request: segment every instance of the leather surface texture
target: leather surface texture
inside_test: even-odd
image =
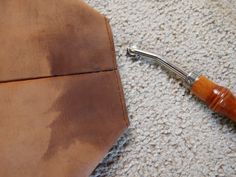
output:
[[[0,5],[0,41],[1,45],[0,56],[0,176],[9,177],[88,177],[129,125],[123,92],[115,59],[115,53],[111,30],[107,19],[83,2],[79,0],[36,0],[32,1],[26,0],[1,0]]]

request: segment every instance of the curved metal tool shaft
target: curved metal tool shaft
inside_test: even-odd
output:
[[[140,56],[141,57],[154,59],[152,60],[154,61],[168,70],[174,73],[183,80],[187,82],[190,85],[192,85],[193,81],[194,83],[198,75],[194,73],[187,73],[180,68],[165,60],[158,56],[158,55],[148,52],[138,49],[135,47],[131,47],[127,49],[127,52],[129,56],[134,57]]]
[[[140,50],[135,47],[130,47],[132,48],[128,48],[128,54],[132,57],[138,57],[136,56],[144,57],[152,59],[162,66],[163,66],[176,74],[187,83],[193,94],[203,101],[214,111],[228,117],[234,121],[236,122],[236,98],[229,89],[226,88],[214,83],[215,82],[208,80],[205,76],[197,74],[194,72],[188,74],[181,69],[158,56],[154,54]]]

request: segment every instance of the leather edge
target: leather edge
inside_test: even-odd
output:
[[[123,112],[123,118],[125,123],[128,128],[130,124],[128,117],[128,113],[126,105],[125,100],[124,92],[122,87],[120,75],[118,70],[113,71],[115,72],[117,86],[118,88],[120,100]]]
[[[109,22],[108,18],[105,16],[104,17],[105,23],[108,35],[108,36],[110,43],[110,48],[112,52],[112,58],[114,69],[115,69],[119,68],[117,66],[116,58],[115,49],[113,35]]]
[[[104,18],[106,25],[107,30],[109,39],[110,41],[110,47],[112,51],[112,58],[115,69],[114,70],[116,78],[116,81],[119,93],[120,100],[123,112],[123,116],[126,127],[129,127],[130,123],[128,117],[128,113],[125,101],[125,98],[123,89],[120,76],[117,65],[116,58],[114,42],[112,31],[110,26],[108,18],[104,16]]]

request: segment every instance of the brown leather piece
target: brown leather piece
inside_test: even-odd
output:
[[[36,0],[32,1],[26,0],[1,0],[0,5],[0,41],[1,45],[0,56],[0,176],[9,177],[84,177],[91,175],[90,174],[125,130],[129,123],[121,84],[115,61],[114,47],[110,27],[105,17],[101,15],[80,0],[50,0],[42,1]]]
[[[0,0],[0,42],[1,46],[0,55],[1,62],[0,69],[0,81],[4,81],[52,76],[59,75],[76,74],[81,73],[115,69],[116,65],[113,59],[113,49],[111,49],[109,31],[106,19],[104,17],[81,1],[79,0],[36,0],[32,1],[26,0]]]
[[[28,177],[65,177],[88,176],[108,151],[117,139],[125,129],[128,124],[124,110],[124,105],[120,102],[121,94],[118,87],[116,70],[98,73],[49,78],[7,83],[0,85],[0,115],[1,119],[0,138],[0,168],[1,176],[8,177],[17,177],[21,176]]]

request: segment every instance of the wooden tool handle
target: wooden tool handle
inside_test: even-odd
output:
[[[192,85],[192,92],[199,98],[203,101],[214,111],[220,114],[228,117],[234,121],[235,123],[236,121],[236,98],[229,89],[223,87],[216,84],[208,79],[204,76],[200,76],[198,80]]]

